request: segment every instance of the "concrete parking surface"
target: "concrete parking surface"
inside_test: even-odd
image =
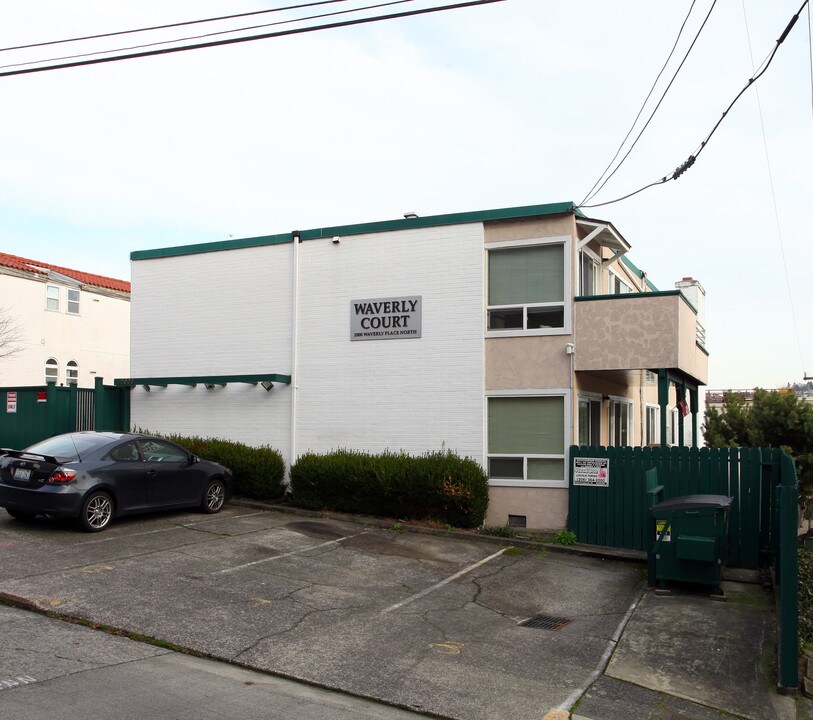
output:
[[[671,693],[657,678],[674,677],[667,665],[682,658],[660,658],[658,648],[667,649],[674,613],[684,615],[681,598],[659,598],[644,592],[642,566],[548,551],[401,532],[344,521],[295,516],[231,505],[216,517],[177,513],[118,521],[102,534],[88,535],[46,520],[22,523],[0,516],[0,592],[48,610],[159,639],[216,658],[404,708],[462,720],[540,719],[553,709],[576,706],[575,715],[603,720],[624,695],[639,696],[645,714],[626,717],[661,717],[669,707],[698,719],[715,707],[759,720],[787,711],[763,680],[745,701],[732,680],[737,707],[691,691]],[[770,613],[757,609],[748,617],[749,635],[770,643]],[[714,660],[728,664],[742,649],[732,637]],[[728,628],[723,616],[714,623],[718,637],[742,628]],[[695,596],[697,618],[714,604]],[[545,629],[519,624],[540,615]],[[646,654],[647,639],[660,633],[659,645]],[[682,670],[681,682],[691,684],[692,668]],[[754,648],[745,650],[744,663],[752,659]]]

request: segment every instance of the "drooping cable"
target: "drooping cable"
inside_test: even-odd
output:
[[[683,32],[695,5],[696,0],[692,0],[690,7],[681,25],[672,47],[666,59],[651,86],[634,120],[615,153],[605,169],[594,183],[583,199],[581,203],[587,202],[592,196],[593,191],[606,175],[619,155],[634,129],[657,85],[657,84],[671,59],[676,49]]]
[[[344,10],[318,14],[262,24],[212,32],[199,35],[141,44],[109,50],[104,50],[32,61],[28,61],[4,65],[0,65],[0,69],[27,66],[42,63],[47,63],[123,52],[145,48],[182,42],[229,34],[262,28],[291,24],[303,21],[348,14],[416,1],[414,0],[390,0],[386,2]]]
[[[391,20],[496,3],[506,0],[470,0],[464,2],[382,15],[291,29],[236,38],[230,38],[184,46],[158,49],[109,57],[91,59],[32,68],[16,69],[0,73],[0,78],[56,70],[155,56],[234,44],[301,34]]]

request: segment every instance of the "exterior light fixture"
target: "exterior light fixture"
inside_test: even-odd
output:
[[[150,392],[150,386],[145,384],[146,385],[142,385],[143,389],[147,392]]]
[[[269,392],[274,388],[274,384],[270,381],[264,381],[260,383],[262,384],[261,385],[265,390]]]
[[[204,387],[208,390],[210,390],[214,389],[215,385],[212,383],[204,383]]]
[[[417,213],[411,211],[409,212],[404,213],[403,217],[406,219],[415,219],[419,217]]]

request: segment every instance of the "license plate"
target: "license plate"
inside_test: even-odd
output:
[[[30,480],[31,471],[30,469],[20,468],[19,467],[14,470],[13,478],[19,480]]]

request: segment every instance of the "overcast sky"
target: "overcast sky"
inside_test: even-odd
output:
[[[692,1],[508,0],[495,4],[364,26],[74,69],[0,78],[0,248],[8,253],[129,280],[130,251],[401,217],[407,210],[427,215],[563,201],[581,202],[620,144],[671,48]],[[808,15],[806,9],[761,80],[740,99],[691,169],[678,180],[585,214],[611,221],[632,245],[630,257],[663,290],[687,275],[699,280],[707,291],[707,344],[711,355],[709,387],[776,387],[813,373],[813,285],[810,211],[813,159],[813,112]],[[594,202],[611,200],[669,174],[693,152],[755,70],[771,49],[802,0],[719,0],[689,58],[637,147]],[[34,4],[0,0],[0,47],[277,7],[283,0],[40,0]],[[661,87],[670,78],[713,1],[698,0]],[[0,65],[77,53],[70,44],[0,54]],[[193,26],[149,37],[153,40],[197,34],[209,26]],[[136,44],[136,36],[123,36],[79,51]],[[445,4],[450,0],[417,0],[386,11]],[[289,14],[246,18],[244,26],[293,17]]]

